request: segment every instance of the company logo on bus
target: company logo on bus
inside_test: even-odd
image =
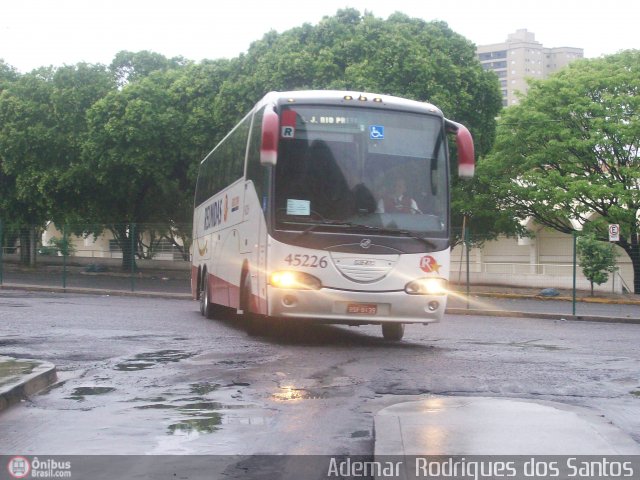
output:
[[[223,199],[221,198],[211,203],[205,207],[204,224],[204,230],[212,228],[222,223],[223,219]]]
[[[429,273],[434,272],[439,273],[440,266],[437,261],[434,257],[429,255],[430,256],[425,256],[420,259],[420,267],[424,272]]]

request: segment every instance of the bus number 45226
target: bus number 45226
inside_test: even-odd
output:
[[[325,256],[319,257],[315,255],[294,254],[296,255],[289,254],[284,260],[289,266],[298,267],[298,266],[314,268],[325,268],[328,266],[327,257]]]

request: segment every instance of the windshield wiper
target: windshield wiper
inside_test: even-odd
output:
[[[304,235],[314,230],[318,227],[325,226],[343,226],[352,229],[362,229],[370,231],[375,231],[376,233],[389,234],[398,234],[410,237],[420,241],[432,248],[437,248],[436,243],[431,240],[415,235],[412,231],[401,229],[396,229],[374,226],[349,222],[333,221],[326,221],[319,222],[311,225],[302,231],[300,235]]]
[[[428,246],[432,248],[437,248],[436,243],[429,239],[416,235],[412,232],[408,230],[402,229],[397,229],[381,227],[372,226],[364,225],[358,225],[356,226],[361,227],[381,233],[394,234],[399,234],[407,236],[420,241],[424,243]]]
[[[304,235],[312,231],[318,227],[323,226],[338,226],[355,227],[359,225],[348,222],[334,221],[324,220],[319,222],[314,223],[301,232],[301,235]]]

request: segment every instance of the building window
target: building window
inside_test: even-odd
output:
[[[507,66],[505,61],[496,61],[498,62],[493,62],[483,63],[482,65],[483,69],[487,70],[491,69],[506,68],[506,66]]]
[[[506,58],[507,54],[506,50],[500,50],[502,51],[497,51],[481,53],[480,52],[479,57],[480,61],[484,61],[493,59],[497,59]]]

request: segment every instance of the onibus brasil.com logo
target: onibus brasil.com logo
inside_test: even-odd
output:
[[[57,461],[53,459],[49,459],[41,460],[35,457],[30,461],[26,457],[20,456],[14,456],[9,461],[7,465],[7,469],[10,475],[14,478],[20,479],[25,478],[71,478],[71,461]]]

